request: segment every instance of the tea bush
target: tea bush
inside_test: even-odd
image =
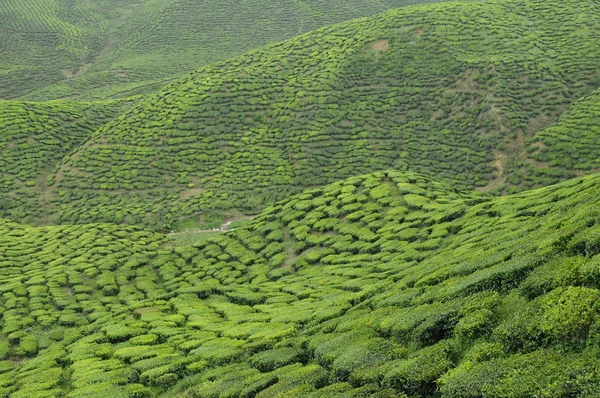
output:
[[[188,246],[172,247],[162,235],[134,227],[106,224],[36,227],[0,220],[0,303],[3,313],[0,340],[0,379],[3,395],[73,396],[235,396],[430,396],[489,397],[574,394],[594,396],[597,382],[597,256],[583,237],[595,235],[600,177],[596,175],[502,198],[461,190],[414,173],[390,171],[358,176],[275,203],[246,225]],[[423,205],[407,203],[407,195],[418,195]],[[332,219],[330,230],[323,230],[319,220]],[[357,212],[374,216],[368,219],[347,216]],[[369,226],[373,219],[388,220],[380,226]],[[277,255],[284,261],[278,265],[268,263]],[[113,285],[115,295],[104,294]]]

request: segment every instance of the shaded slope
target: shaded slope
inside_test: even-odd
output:
[[[0,98],[15,98],[25,95],[26,99],[37,100],[64,98],[78,98],[93,99],[153,90],[171,80],[202,65],[229,58],[266,44],[286,39],[319,27],[361,16],[372,15],[395,7],[422,2],[418,0],[289,1],[281,0],[272,2],[248,1],[146,0],[103,0],[99,1],[41,0],[22,2],[7,0],[0,5]]]
[[[135,2],[131,0],[107,0],[89,1],[53,0],[36,0],[24,2],[16,0],[5,0],[0,5],[0,99],[17,98],[34,90],[60,81],[84,72],[93,62],[105,45],[108,35],[108,28],[120,15],[119,8]]]
[[[33,218],[39,222],[44,222],[47,214],[49,203],[43,203],[49,199],[46,189],[50,172],[57,168],[63,157],[75,149],[90,137],[92,133],[120,113],[126,103],[121,101],[88,103],[64,101],[55,101],[44,103],[9,101],[0,101],[0,216],[9,217],[18,220],[29,221]]]
[[[4,358],[0,379],[4,395],[19,396],[125,396],[237,397],[246,396],[359,397],[383,392],[391,396],[430,397],[467,397],[594,396],[598,395],[597,308],[600,247],[598,243],[599,174],[534,191],[498,198],[464,192],[413,173],[382,172],[350,179],[301,194],[268,208],[243,228],[191,247],[158,250],[159,236],[138,229],[105,225],[35,228],[3,223],[1,228],[15,232],[0,234],[3,280],[0,286],[3,313],[1,342]],[[58,239],[66,245],[65,257],[56,249]]]
[[[70,222],[87,222],[97,220],[87,214],[103,213],[106,221],[121,221],[128,214],[134,221],[167,226],[180,217],[196,218],[210,208],[252,211],[307,187],[325,184],[350,175],[389,168],[407,169],[446,178],[463,187],[491,189],[490,183],[501,173],[495,160],[521,152],[524,141],[556,119],[569,104],[598,86],[598,15],[596,1],[547,2],[530,0],[481,3],[449,3],[403,8],[372,17],[336,25],[205,68],[168,87],[103,129],[67,163],[55,186],[66,193],[60,219]],[[123,189],[132,192],[128,198],[122,195]]]
[[[557,123],[543,130],[534,136],[526,148],[527,154],[525,161],[513,164],[514,169],[508,172],[514,176],[508,181],[515,185],[530,187],[537,185],[555,183],[561,180],[588,173],[600,171],[600,91],[596,90],[588,96],[574,103],[560,118]]]

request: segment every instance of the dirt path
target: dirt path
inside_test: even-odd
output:
[[[172,232],[166,235],[170,236],[190,233],[200,233],[219,232],[223,232],[228,231],[229,226],[234,222],[239,221],[245,221],[250,220],[256,217],[256,215],[252,216],[244,216],[228,219],[224,221],[222,225],[218,228],[208,229],[194,229],[178,232]]]

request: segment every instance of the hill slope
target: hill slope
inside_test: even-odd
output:
[[[108,34],[108,28],[120,15],[119,8],[135,2],[131,0],[100,0],[91,2],[85,1],[55,0],[39,0],[24,2],[13,0],[7,0],[0,3],[0,99],[16,98],[34,90],[65,79],[75,74],[83,73],[93,62],[105,45]]]
[[[57,168],[63,157],[75,149],[91,136],[93,132],[118,115],[128,103],[124,101],[103,101],[92,103],[68,101],[54,101],[43,103],[12,101],[0,101],[0,216],[9,217],[15,220],[45,222],[50,207],[48,202],[49,196],[46,188],[47,178],[53,170]]]
[[[303,1],[279,0],[274,2],[252,1],[142,0],[103,0],[97,1],[41,0],[23,2],[8,0],[0,3],[0,99],[24,97],[30,100],[41,100],[63,98],[79,98],[92,99],[152,90],[177,76],[187,73],[202,65],[226,59],[269,43],[283,40],[319,27],[409,4],[424,2],[419,0],[399,0]]]
[[[600,90],[596,90],[588,96],[574,103],[567,112],[561,116],[557,123],[543,130],[535,136],[525,148],[528,154],[525,162],[520,162],[513,165],[514,169],[507,172],[514,176],[513,184],[519,184],[519,180],[524,180],[526,185],[554,183],[562,179],[569,178],[587,173],[600,171]]]
[[[321,185],[351,175],[389,168],[406,169],[436,175],[463,187],[502,191],[506,158],[520,159],[526,141],[558,118],[567,106],[598,87],[600,52],[600,22],[596,1],[547,2],[538,0],[511,0],[480,3],[447,3],[410,7],[329,27],[204,68],[159,92],[98,132],[60,171],[55,186],[63,195],[60,220],[71,222],[99,221],[93,214],[103,214],[102,221],[121,221],[127,218],[152,225],[169,225],[183,216],[194,219],[210,208],[252,211],[308,187]],[[543,180],[515,184],[518,190],[548,181]]]
[[[599,383],[597,349],[600,248],[598,237],[600,174],[517,195],[497,198],[462,191],[412,173],[382,172],[358,177],[304,193],[270,207],[245,227],[194,246],[161,249],[162,237],[136,228],[105,225],[57,227],[27,227],[4,221],[0,227],[2,331],[0,337],[3,396],[133,397],[158,395],[187,397],[246,396],[349,397],[353,396],[466,397],[597,396]]]

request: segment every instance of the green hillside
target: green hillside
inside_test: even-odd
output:
[[[65,101],[54,101],[42,103],[11,101],[0,101],[0,216],[9,217],[15,220],[25,219],[29,221],[33,217],[39,222],[43,222],[51,208],[50,203],[43,203],[50,200],[50,194],[46,188],[47,180],[53,170],[57,168],[63,158],[91,136],[93,132],[119,114],[127,103],[122,101],[88,103]]]
[[[192,246],[172,247],[159,235],[133,227],[106,225],[27,227],[4,221],[0,224],[0,303],[3,313],[0,337],[0,396],[21,397],[370,397],[595,397],[600,394],[598,353],[599,239],[600,174],[533,191],[495,198],[476,192],[469,193],[416,174],[392,171],[360,176],[302,193],[268,208],[246,226]]]
[[[63,80],[67,78],[84,72],[93,64],[108,40],[108,29],[121,15],[119,8],[135,2],[132,0],[103,0],[85,1],[63,0],[31,0],[27,1],[5,0],[0,3],[0,99],[16,98],[37,89]]]
[[[64,0],[40,0],[30,1],[4,0],[0,6],[0,99],[24,97],[31,100],[66,98],[98,98],[150,91],[202,65],[229,58],[265,44],[283,40],[319,27],[350,19],[375,14],[395,7],[436,0],[398,0],[302,1],[282,0],[271,2],[258,1],[136,0],[102,0],[86,1]]]
[[[600,398],[600,0],[491,0],[469,1],[407,0],[244,0],[0,0],[0,398]]]
[[[595,1],[508,0],[479,3],[444,3],[403,8],[325,28],[203,68],[157,93],[104,127],[58,171],[53,188],[61,197],[60,222],[79,223],[102,221],[176,227],[184,222],[197,222],[199,215],[209,210],[254,212],[268,204],[297,192],[357,174],[390,168],[430,174],[467,189],[477,188],[498,193],[545,185],[573,176],[570,168],[558,163],[549,173],[544,169],[523,179],[505,173],[527,163],[526,142],[546,127],[553,125],[569,106],[598,87],[600,54],[600,15]],[[591,157],[598,152],[592,147],[587,148]]]
[[[567,112],[553,125],[537,134],[526,148],[529,153],[528,161],[514,164],[515,169],[508,172],[513,175],[513,183],[518,184],[520,180],[531,183],[540,178],[547,183],[552,183],[562,179],[600,171],[600,91],[596,90],[592,94],[573,104]]]

